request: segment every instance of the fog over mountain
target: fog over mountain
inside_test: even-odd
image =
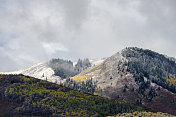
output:
[[[1,54],[0,59],[0,71],[8,71],[26,68],[36,63],[49,60],[52,58],[59,58],[75,60],[79,58],[99,58],[111,56],[114,53],[128,46],[135,46],[150,49],[169,56],[176,57],[175,48],[176,38],[176,1],[174,0],[142,0],[90,0],[54,0],[50,1],[46,0],[32,0],[28,1],[20,0],[0,0],[0,51]]]

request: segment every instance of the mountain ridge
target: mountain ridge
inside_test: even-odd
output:
[[[116,53],[97,66],[92,67],[88,69],[77,75],[78,77],[84,76],[88,76],[93,79],[97,83],[98,87],[102,88],[103,92],[102,94],[103,96],[115,99],[128,101],[133,103],[137,103],[142,105],[147,106],[155,111],[168,112],[172,114],[176,114],[175,112],[176,108],[175,103],[176,105],[176,93],[175,95],[176,88],[173,82],[175,78],[176,64],[174,60],[169,58],[171,57],[166,57],[163,55],[150,50],[134,47],[130,47]],[[169,101],[172,100],[172,102]]]
[[[57,78],[59,84],[78,90],[84,91],[90,93],[94,93],[95,89],[99,92],[98,95],[104,96],[109,98],[116,99],[120,101],[125,101],[136,104],[142,105],[149,108],[153,111],[167,112],[167,113],[176,115],[176,83],[176,64],[175,59],[158,53],[150,50],[134,47],[128,47],[116,53],[95,65],[84,70],[80,73],[75,76],[68,78],[70,79],[62,78]],[[95,87],[90,89],[86,89],[84,85],[89,86],[89,85]],[[50,81],[51,77],[47,77],[47,80],[44,76],[43,79]],[[55,78],[54,70],[52,72]],[[51,82],[55,82],[54,80]],[[30,71],[26,72],[29,73]],[[79,88],[82,87],[82,89]]]
[[[63,79],[59,76],[55,75],[55,72],[53,68],[49,66],[49,61],[45,62],[43,62],[33,65],[32,66],[28,68],[15,71],[7,72],[0,72],[0,74],[21,74],[29,76],[38,78],[43,80],[47,80],[46,79],[51,82],[54,82],[62,80]],[[103,60],[104,62],[104,58],[102,59],[91,59],[90,62],[92,66],[96,65],[102,62]],[[77,63],[78,62],[73,62],[73,66],[75,66]]]

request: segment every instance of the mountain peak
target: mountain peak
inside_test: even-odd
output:
[[[103,89],[103,95],[115,99],[128,101],[134,103],[138,103],[149,107],[155,110],[154,106],[157,106],[159,102],[160,106],[167,105],[161,109],[160,107],[156,108],[160,111],[165,112],[171,110],[173,114],[174,112],[172,108],[176,108],[175,106],[171,104],[170,100],[176,100],[176,64],[174,60],[170,58],[158,53],[148,49],[144,49],[135,47],[128,47],[116,53],[110,57],[105,60],[100,64],[90,68],[84,71],[77,76],[86,76],[92,79],[97,82],[97,85]],[[169,95],[169,100],[167,98],[160,98],[163,97],[168,97],[165,95]],[[165,102],[164,103],[160,103],[161,100]]]
[[[53,64],[53,68],[48,63],[44,63],[36,65],[28,69],[20,71],[20,73],[31,76],[36,77],[40,79],[47,77],[48,81],[54,82],[59,79],[62,83],[68,80],[65,79],[55,75],[57,75],[55,71],[64,75],[67,73],[66,75],[71,73],[75,70],[74,67],[78,67],[77,71],[83,71],[76,75],[72,77],[70,76],[71,82],[80,82],[86,81],[90,79],[95,83],[93,86],[97,86],[102,91],[101,95],[115,99],[143,105],[148,107],[155,111],[167,112],[171,114],[176,114],[175,110],[176,106],[176,61],[175,59],[148,49],[146,49],[135,47],[126,47],[126,48],[105,59],[97,61],[90,60],[90,64],[87,60],[84,62],[80,60],[78,65],[73,65],[73,62],[66,60],[67,61],[58,59],[54,60]],[[67,68],[71,68],[69,72]],[[58,69],[53,69],[55,67]],[[71,84],[67,86],[72,86]],[[62,66],[58,68],[58,66]]]

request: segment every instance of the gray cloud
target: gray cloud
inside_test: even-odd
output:
[[[73,0],[54,0],[50,1],[46,0],[32,0],[28,1],[22,0],[0,0],[0,51],[1,55],[0,58],[1,64],[0,71],[8,71],[27,67],[39,62],[48,60],[54,57],[56,57],[75,60],[79,58],[100,58],[109,56],[120,50],[128,46],[136,46],[144,48],[148,48],[170,56],[176,57],[175,51],[176,35],[176,4],[175,0],[133,0]]]

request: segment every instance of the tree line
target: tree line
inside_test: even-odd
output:
[[[82,59],[84,60],[79,59],[75,66],[74,66],[72,61],[68,60],[59,59],[59,58],[57,59],[53,59],[49,61],[48,66],[52,68],[54,71],[56,76],[60,76],[62,78],[66,78],[74,76],[77,74],[78,74],[84,70],[90,67],[91,67],[91,63],[90,63],[89,59]]]

